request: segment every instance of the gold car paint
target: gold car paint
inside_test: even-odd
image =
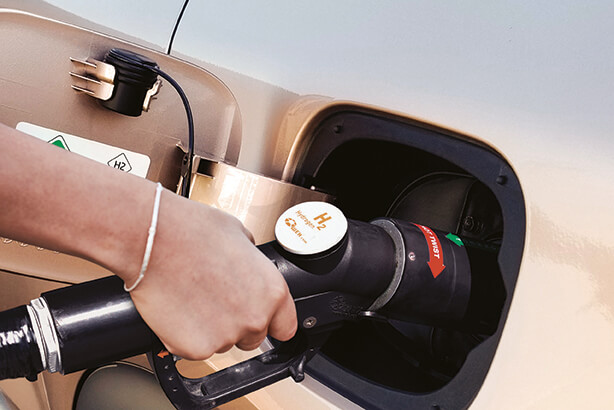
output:
[[[92,56],[101,59],[108,48],[119,47],[130,49],[153,58],[185,88],[195,114],[196,154],[211,164],[209,174],[195,175],[192,188],[193,198],[239,216],[260,242],[273,240],[271,227],[280,213],[288,207],[303,200],[330,200],[327,195],[236,168],[241,144],[241,118],[235,99],[224,83],[205,70],[161,53],[85,29],[16,10],[0,9],[0,36],[19,40],[0,44],[0,52],[7,58],[0,68],[0,121],[14,128],[20,122],[26,122],[148,155],[151,161],[147,179],[162,182],[165,187],[176,190],[186,132],[184,108],[170,86],[162,87],[149,111],[137,118],[130,118],[102,109],[96,101],[71,89],[70,71],[75,69],[70,57],[82,59]],[[88,261],[6,238],[0,238],[0,309],[6,309],[29,302],[42,292],[66,285],[110,275],[108,271]],[[71,407],[81,372],[63,376],[44,372],[34,384],[22,379],[0,381],[0,390],[21,409],[63,409]],[[257,392],[223,406],[232,409],[271,408],[280,399],[268,392]],[[290,381],[289,388],[277,387],[286,401],[302,397],[303,402],[322,403],[322,399],[314,398]],[[183,370],[194,368],[209,372],[217,368],[214,361],[183,363]],[[129,361],[148,366],[142,356]],[[242,187],[232,198],[227,192],[238,187]],[[138,407],[138,391],[133,404]],[[235,359],[232,352],[225,356]]]
[[[588,131],[561,129],[543,124],[538,113],[529,116],[518,112],[492,113],[488,116],[463,117],[457,112],[446,112],[443,108],[438,117],[488,143],[507,158],[521,182],[527,208],[527,233],[521,270],[504,331],[494,360],[482,388],[471,407],[477,409],[506,408],[610,408],[614,402],[608,382],[614,377],[614,351],[611,347],[614,340],[614,282],[610,273],[614,254],[610,233],[612,228],[611,205],[614,201],[612,183],[614,173],[608,151],[598,152],[602,142]],[[337,103],[325,97],[301,97],[210,65],[202,64],[222,78],[242,104],[241,111],[262,112],[262,120],[270,124],[259,140],[242,141],[239,164],[252,171],[276,178],[290,179],[303,142],[318,113]],[[316,384],[304,386],[285,381],[255,394],[249,400],[260,408],[334,408],[333,403],[325,400],[327,392]],[[12,105],[1,99],[0,120],[14,124],[18,116],[28,117],[34,124],[39,116],[45,116],[45,106],[38,104],[36,115],[29,104],[36,104],[36,89],[26,84],[16,84],[0,76],[3,89],[29,90],[27,99]],[[28,388],[14,397],[33,395],[42,397],[38,408],[67,408],[74,388],[68,383],[64,386]],[[113,116],[66,92],[62,97],[78,110],[85,110],[84,106],[99,119]],[[217,368],[240,360],[247,355],[239,351],[213,357],[207,366]],[[17,287],[25,292],[14,295],[16,304],[26,302],[40,291],[34,283]],[[100,43],[93,48],[100,52],[104,47],[118,44],[118,40],[99,35]],[[90,123],[80,135],[95,138],[103,133]],[[265,111],[257,102],[260,95],[267,95],[275,102]],[[17,279],[14,273],[3,273],[2,286]],[[173,124],[182,125],[183,114],[178,109]],[[475,101],[474,112],[488,112]],[[62,379],[57,375],[45,375],[43,379]],[[42,287],[60,285],[54,282],[44,282]],[[12,243],[11,253],[16,252],[19,244]],[[0,19],[3,24],[9,14],[5,11]],[[21,48],[21,53],[29,53],[27,46]],[[69,278],[68,282],[77,281],[77,276]],[[154,101],[154,111],[160,101]],[[141,131],[140,136],[152,135]],[[173,130],[167,132],[173,138]]]

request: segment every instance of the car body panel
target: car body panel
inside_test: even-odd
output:
[[[90,2],[59,0],[42,1],[36,0],[4,0],[0,3],[1,7],[23,10],[39,15],[87,28],[109,36],[117,37],[146,46],[157,51],[166,51],[172,34],[185,0],[171,0],[157,3],[152,8],[152,3],[143,1],[127,2],[119,0],[102,1],[95,5]]]
[[[612,204],[614,200],[614,139],[610,138],[614,124],[613,107],[614,83],[610,78],[614,62],[614,49],[608,43],[613,33],[614,6],[605,0],[588,3],[539,1],[528,4],[434,4],[418,2],[390,4],[318,3],[302,6],[280,2],[266,7],[237,2],[211,10],[212,4],[191,1],[177,33],[172,54],[212,73],[229,88],[241,113],[241,151],[237,159],[241,169],[290,181],[293,154],[321,111],[344,103],[330,98],[358,101],[360,107],[380,106],[379,111],[437,125],[489,146],[508,161],[520,181],[526,206],[526,235],[521,268],[503,333],[488,375],[470,408],[606,408],[614,406],[614,394],[607,384],[614,375],[614,280],[610,274],[614,258]],[[299,386],[288,380],[269,388],[251,401],[261,408],[347,408],[349,402],[313,380]],[[211,359],[209,367],[222,367],[246,357],[239,351]],[[128,32],[160,47],[165,42],[144,32]],[[310,97],[317,93],[330,97]]]
[[[614,371],[614,353],[609,346],[614,339],[612,315],[614,288],[609,272],[614,259],[614,247],[609,237],[614,224],[609,209],[614,200],[613,178],[614,125],[611,72],[614,65],[614,49],[606,43],[612,34],[613,3],[600,0],[589,4],[538,2],[521,4],[506,2],[488,4],[406,2],[385,5],[334,3],[286,4],[268,8],[235,3],[224,6],[221,13],[234,16],[223,24],[201,24],[208,16],[205,5],[193,2],[178,32],[174,50],[248,74],[302,94],[321,94],[383,106],[452,128],[488,144],[508,160],[520,180],[527,207],[527,234],[522,266],[504,332],[491,369],[471,408],[551,408],[608,407],[614,403],[605,384]],[[209,46],[224,29],[228,34],[223,49]]]

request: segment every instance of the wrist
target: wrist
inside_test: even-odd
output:
[[[159,181],[156,185],[156,190],[150,226],[149,227],[146,245],[140,270],[134,282],[128,286],[124,283],[124,289],[126,292],[130,292],[136,288],[145,276],[150,260],[156,234],[159,214],[161,195],[163,188]]]
[[[140,271],[147,246],[157,188],[155,184],[149,181],[130,176],[123,181],[123,185],[113,190],[113,197],[120,199],[101,206],[102,212],[94,218],[83,241],[79,241],[81,249],[74,253],[92,261],[106,268],[121,278],[126,284],[131,285],[136,281]],[[160,193],[160,199],[159,208],[163,207],[164,189]]]

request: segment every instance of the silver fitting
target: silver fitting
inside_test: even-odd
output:
[[[392,298],[398,289],[405,270],[405,246],[403,238],[397,226],[390,219],[377,219],[371,222],[371,224],[381,227],[391,238],[395,247],[395,273],[388,287],[373,303],[368,310],[371,311],[377,311],[386,305]]]
[[[51,373],[62,371],[62,367],[60,349],[57,334],[50,311],[44,298],[40,297],[33,300],[27,305],[27,309],[32,325],[34,333],[37,338],[43,368],[47,370]]]

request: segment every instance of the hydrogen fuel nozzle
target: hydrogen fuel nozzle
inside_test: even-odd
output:
[[[392,319],[442,326],[455,326],[463,320],[469,302],[471,278],[468,258],[460,239],[454,235],[441,233],[422,225],[382,218],[367,222],[348,220],[338,208],[325,202],[306,202],[290,208],[279,217],[275,227],[276,240],[258,247],[274,263],[287,282],[296,306],[299,330],[292,340],[282,343],[273,341],[274,348],[260,355],[200,379],[186,379],[176,371],[174,358],[160,345],[151,353],[152,362],[161,385],[171,401],[178,408],[211,408],[290,376],[297,382],[303,380],[307,363],[326,341],[331,333],[348,321],[369,320],[386,321]]]
[[[418,224],[387,218],[379,218],[369,222],[348,219],[333,205],[321,202],[306,202],[290,208],[279,217],[275,227],[276,240],[258,247],[274,263],[286,281],[295,302],[299,327],[294,339],[283,343],[272,341],[273,348],[253,358],[202,378],[186,378],[177,371],[176,362],[178,358],[168,352],[140,317],[121,280],[114,276],[46,292],[28,305],[0,313],[0,378],[27,377],[32,380],[43,370],[65,373],[91,368],[147,352],[161,386],[172,403],[179,409],[212,408],[288,377],[303,381],[307,364],[334,331],[349,321],[375,320],[379,321],[398,320],[444,327],[462,326],[469,304],[472,283],[469,260],[461,239]]]

